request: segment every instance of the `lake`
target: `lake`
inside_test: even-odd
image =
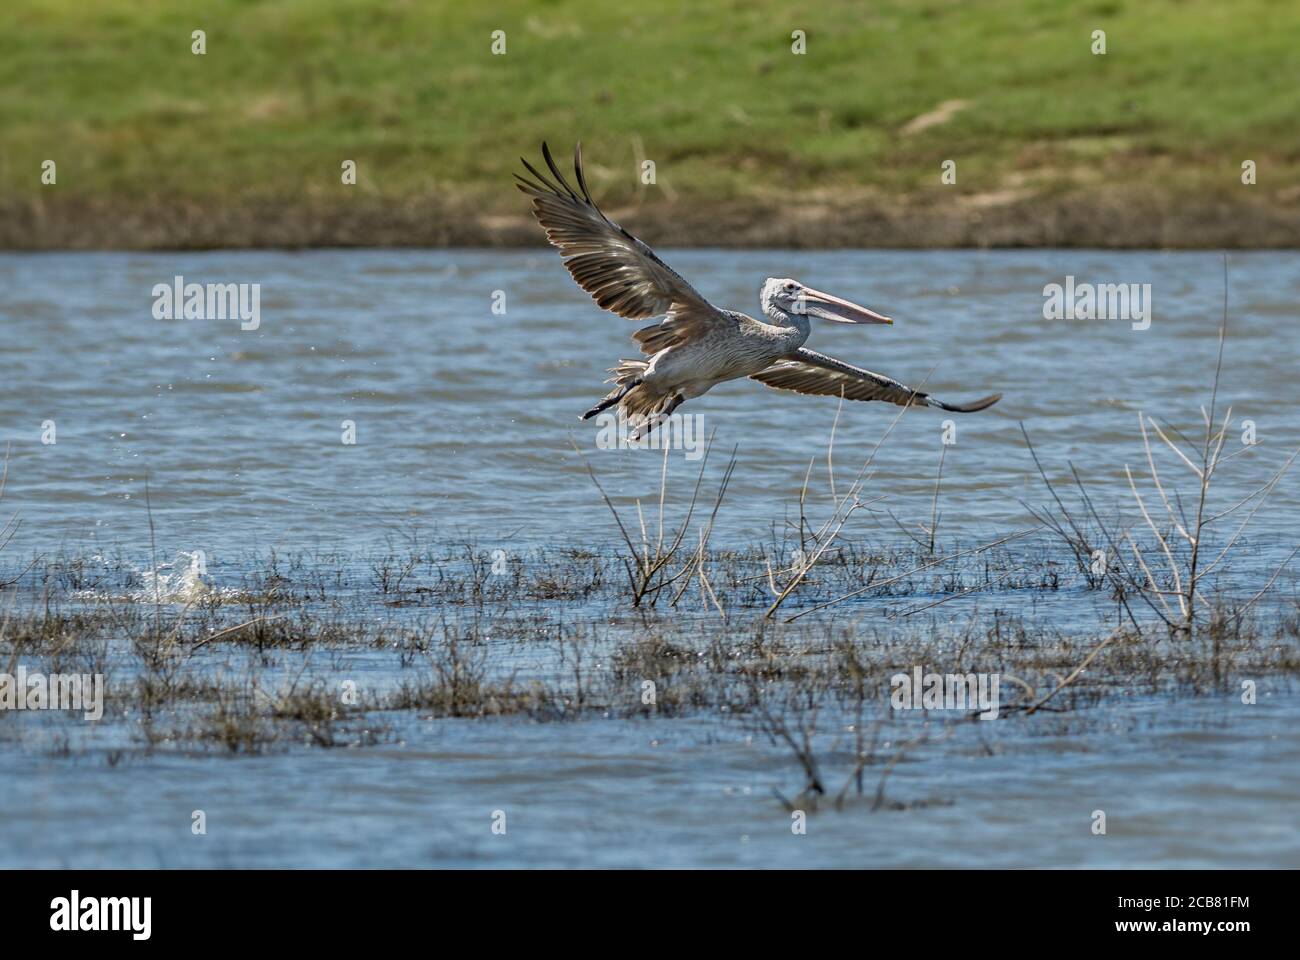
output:
[[[620,533],[588,476],[588,463],[625,517],[658,501],[663,452],[601,448],[597,423],[577,418],[605,393],[606,367],[635,353],[632,323],[598,310],[547,250],[0,254],[0,440],[10,447],[0,518],[21,520],[0,556],[6,610],[31,611],[45,594],[36,574],[56,560],[113,558],[122,581],[67,589],[61,604],[130,603],[140,575],[176,575],[197,552],[215,589],[240,585],[271,556],[304,553],[363,577],[397,543],[464,544],[520,562],[555,549],[614,556]],[[800,787],[788,753],[740,718],[711,708],[670,717],[592,716],[577,722],[391,714],[378,741],[329,751],[296,744],[247,756],[185,746],[151,750],[133,731],[140,715],[121,711],[97,728],[50,715],[0,715],[0,866],[843,866],[1299,866],[1300,725],[1291,672],[1259,677],[1259,701],[1247,709],[1227,686],[1194,694],[1132,688],[1068,716],[954,725],[920,756],[906,755],[889,776],[899,808],[822,811],[795,837],[781,800]],[[960,403],[1000,391],[1001,403],[971,416],[871,404],[797,396],[742,379],[680,407],[715,441],[705,469],[709,497],[734,446],[737,461],[710,543],[739,549],[787,538],[811,460],[810,507],[826,515],[829,436],[841,492],[886,431],[847,534],[877,550],[904,544],[935,514],[939,542],[967,546],[1025,529],[1049,498],[1024,441],[1022,424],[1053,481],[1069,482],[1071,464],[1088,483],[1098,511],[1140,530],[1124,467],[1146,476],[1139,413],[1195,438],[1213,381],[1225,291],[1220,254],[1086,251],[685,251],[660,253],[715,304],[754,314],[763,278],[786,275],[893,316],[893,327],[815,324],[808,346]],[[1300,256],[1259,251],[1229,257],[1228,333],[1216,406],[1234,456],[1215,479],[1215,500],[1227,507],[1250,494],[1300,446]],[[917,630],[937,636],[963,616],[982,624],[998,610],[1060,634],[1085,633],[1106,617],[1107,597],[1064,589],[1059,595],[973,594],[937,608]],[[1282,479],[1241,540],[1223,588],[1251,597],[1300,541],[1300,482]],[[155,289],[184,282],[258,284],[256,329],[238,319],[158,319]],[[1045,318],[1046,287],[1143,284],[1147,317]],[[617,602],[553,600],[532,607],[536,615],[610,627],[610,649],[635,642],[639,628]],[[343,647],[304,658],[311,675],[356,674],[383,686],[399,673],[395,653]],[[688,450],[668,450],[670,511],[683,509],[700,462]],[[361,619],[414,625],[435,606],[356,601]],[[866,604],[819,620],[862,637],[885,622],[883,608]],[[1295,616],[1297,575],[1287,567],[1257,610]],[[495,666],[540,675],[562,668],[510,649]],[[850,721],[836,715],[818,739],[833,758]],[[734,623],[711,615],[695,603],[691,621],[724,636]],[[1187,491],[1185,471],[1154,436],[1161,467]],[[215,664],[246,666],[247,651],[211,646]],[[298,653],[257,665],[292,675]],[[1093,810],[1107,810],[1107,835],[1089,832]],[[207,814],[208,835],[191,833],[192,810]],[[495,810],[509,814],[507,834],[488,829]]]

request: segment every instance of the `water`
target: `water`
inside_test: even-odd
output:
[[[645,495],[658,489],[658,456],[652,451],[597,451],[595,427],[576,418],[604,393],[605,368],[636,351],[628,336],[638,326],[595,308],[548,253],[519,251],[7,255],[0,257],[0,315],[6,376],[0,379],[0,438],[12,445],[6,503],[24,517],[16,549],[147,544],[143,481],[148,476],[157,540],[219,558],[234,548],[315,543],[366,547],[394,527],[465,528],[486,544],[589,540],[612,534],[570,440],[578,441],[615,495]],[[1123,465],[1143,463],[1136,418],[1140,409],[1194,431],[1213,371],[1223,290],[1220,257],[1201,253],[678,251],[668,260],[715,301],[753,314],[762,277],[791,275],[892,314],[892,328],[817,324],[811,346],[915,385],[929,375],[927,390],[958,402],[1001,390],[1005,399],[985,414],[955,417],[959,434],[945,461],[944,516],[950,530],[1016,524],[1043,495],[1017,425],[1022,420],[1059,476],[1067,459],[1124,497]],[[1288,252],[1232,255],[1231,331],[1220,394],[1237,420],[1254,419],[1261,445],[1247,456],[1256,466],[1224,471],[1222,494],[1244,493],[1300,441],[1300,393],[1293,367],[1300,340],[1300,258]],[[748,380],[725,384],[680,409],[701,415],[724,449],[739,444],[739,462],[720,532],[735,539],[760,535],[796,498],[809,458],[824,458],[837,403],[768,390]],[[871,485],[899,515],[927,515],[945,416],[915,409],[892,432]],[[1095,282],[1150,282],[1154,304],[1151,329],[1138,332],[1124,320],[1044,321],[1042,288],[1069,275]],[[237,321],[153,320],[152,286],[179,274],[194,282],[260,282],[262,326],[244,332]],[[837,460],[846,472],[877,442],[897,408],[847,404],[836,435]],[[1284,484],[1274,495],[1272,517],[1294,524],[1300,485]],[[56,422],[57,445],[40,443],[45,420]],[[356,445],[341,443],[344,420],[356,422]],[[497,290],[505,292],[506,315],[490,312]],[[692,466],[675,455],[683,485]]]
[[[175,866],[442,867],[520,866],[717,867],[1296,867],[1300,862],[1294,799],[1300,789],[1300,718],[1294,699],[1264,702],[1252,713],[1215,699],[1184,702],[1172,717],[1159,702],[1136,702],[1126,711],[1127,721],[1078,736],[1025,736],[1013,728],[989,734],[992,757],[970,735],[924,761],[900,764],[889,792],[901,801],[929,805],[870,813],[864,803],[810,817],[807,835],[793,836],[790,817],[772,796],[772,750],[735,727],[674,721],[630,724],[597,720],[577,725],[465,721],[414,722],[403,745],[329,752],[324,766],[319,752],[239,759],[160,757],[106,764],[24,756],[7,764],[3,862],[45,867]],[[190,834],[193,810],[207,813],[208,835]],[[1090,832],[1097,808],[1107,812],[1106,836]],[[507,812],[505,836],[490,831],[495,810]]]
[[[0,523],[15,511],[22,523],[0,557],[0,580],[35,556],[121,554],[142,571],[181,584],[180,570],[153,570],[149,519],[160,558],[204,552],[214,590],[238,581],[244,564],[272,549],[370,553],[413,531],[518,553],[540,545],[609,550],[618,534],[585,473],[588,459],[615,500],[657,496],[661,453],[596,449],[596,428],[576,417],[604,393],[605,367],[636,352],[627,337],[638,325],[599,311],[545,251],[334,251],[330,252],[0,255],[0,440],[11,445]],[[1294,806],[1300,745],[1294,696],[1282,681],[1246,710],[1235,697],[1129,698],[1066,727],[965,724],[940,747],[899,764],[889,788],[909,809],[820,813],[797,839],[771,789],[799,789],[787,754],[726,717],[540,724],[399,717],[378,746],[341,750],[292,749],[252,758],[185,752],[144,753],[122,729],[69,754],[58,749],[60,723],[24,715],[19,738],[0,741],[0,864],[46,866],[553,866],[1300,866]],[[1019,430],[1022,421],[1054,479],[1072,462],[1094,487],[1099,510],[1132,512],[1123,466],[1143,467],[1139,410],[1195,436],[1214,368],[1223,295],[1222,258],[1200,253],[679,251],[665,257],[715,303],[752,313],[763,276],[792,276],[893,315],[893,328],[815,325],[811,347],[902,380],[959,403],[998,390],[1005,398],[989,412],[954,418],[957,440],[944,453],[940,530],[944,539],[988,537],[1021,529],[1046,497]],[[1288,252],[1232,255],[1229,331],[1217,409],[1233,408],[1229,444],[1242,451],[1215,481],[1224,506],[1249,493],[1299,445],[1300,258]],[[766,538],[793,512],[810,458],[818,461],[812,496],[825,505],[825,452],[838,404],[738,381],[682,406],[717,434],[712,476],[735,444],[739,462],[713,541],[737,546]],[[853,531],[878,543],[902,537],[886,508],[908,524],[929,518],[945,413],[909,410],[879,452],[865,494],[888,498]],[[188,281],[261,283],[261,327],[245,332],[236,320],[154,320],[151,289],[179,274]],[[1043,320],[1043,285],[1065,280],[1151,283],[1151,329],[1135,331],[1128,320]],[[1300,483],[1279,484],[1244,544],[1235,576],[1256,590],[1299,538]],[[835,460],[843,484],[889,426],[897,407],[848,403],[836,427]],[[670,453],[674,497],[683,497],[697,464]],[[209,836],[191,836],[190,813],[208,811]],[[1111,818],[1106,838],[1090,835],[1091,810]],[[511,817],[505,838],[487,829],[495,809]],[[1058,606],[1055,626],[1069,628],[1080,607]],[[345,420],[355,423],[356,445],[341,443]],[[505,293],[505,315],[492,313],[495,291]],[[1295,576],[1283,575],[1284,597],[1295,597]],[[1259,444],[1241,446],[1250,419]]]

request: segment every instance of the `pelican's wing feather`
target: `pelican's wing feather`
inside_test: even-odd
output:
[[[887,377],[801,347],[795,355],[780,360],[750,377],[770,387],[811,395],[842,396],[846,399],[865,401],[878,400],[901,405],[929,406],[952,412],[973,412],[985,409],[998,401],[1002,395],[994,394],[965,405],[948,404]]]
[[[574,170],[578,190],[574,189],[560,172],[545,142],[541,150],[554,182],[521,157],[530,178],[516,174],[519,189],[532,198],[532,211],[551,242],[559,251],[571,276],[601,307],[628,319],[643,319],[667,313],[664,321],[641,332],[659,331],[658,341],[667,333],[672,341],[689,339],[702,332],[710,323],[724,320],[725,316],[655,254],[653,250],[606,216],[591,197],[584,176],[580,145],[575,149]]]

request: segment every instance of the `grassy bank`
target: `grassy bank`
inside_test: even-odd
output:
[[[544,138],[559,146],[583,140],[593,190],[613,212],[660,244],[1290,246],[1300,237],[1300,88],[1296,85],[1300,7],[1277,0],[1059,4],[1048,0],[798,5],[763,0],[705,6],[651,0],[628,7],[578,0],[551,3],[211,2],[199,10],[175,1],[12,0],[0,10],[0,243],[10,248],[537,243],[509,173]],[[1241,184],[1242,161],[1257,162],[1258,184]],[[656,163],[654,185],[639,182],[642,159]],[[493,30],[505,30],[506,55],[491,54]],[[1106,55],[1091,53],[1093,30],[1106,31]],[[791,53],[793,30],[806,32],[807,54]],[[206,31],[206,54],[191,53],[193,30]],[[356,185],[340,182],[345,160],[357,162]],[[40,183],[45,160],[57,163],[57,183]],[[939,182],[945,160],[956,162],[956,184]]]

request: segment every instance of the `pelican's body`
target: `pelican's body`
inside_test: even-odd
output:
[[[693,339],[678,345],[665,347],[652,355],[642,375],[642,385],[659,394],[679,394],[686,400],[701,396],[717,383],[749,376],[794,353],[808,337],[810,330],[792,326],[783,326],[760,321],[738,312],[722,310],[719,318],[709,325],[709,329]]]
[[[763,320],[714,306],[655,255],[652,250],[608,218],[598,209],[585,184],[580,149],[574,152],[578,191],[569,186],[543,143],[543,157],[557,183],[553,183],[525,160],[524,166],[537,182],[518,175],[519,188],[533,198],[533,212],[576,282],[604,308],[627,318],[642,319],[664,314],[664,320],[638,330],[633,337],[648,360],[623,360],[612,370],[615,389],[584,415],[585,419],[615,404],[640,436],[685,401],[700,396],[719,383],[748,376],[771,387],[804,393],[935,407],[956,412],[971,412],[989,407],[1001,397],[995,394],[965,406],[946,404],[899,382],[804,348],[813,316],[842,323],[893,323],[889,318],[791,279],[768,278],[759,294]]]

